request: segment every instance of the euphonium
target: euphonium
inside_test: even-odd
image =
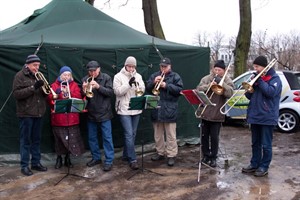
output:
[[[69,86],[69,82],[67,81],[62,81],[61,84],[61,89],[63,92],[63,97],[67,99],[67,98],[71,98],[70,87]]]
[[[44,76],[41,72],[36,72],[35,75],[36,80],[41,80],[45,83],[44,84],[42,87],[44,93],[48,95],[48,94],[52,93],[53,97],[53,99],[57,99],[58,97],[58,96],[53,90]]]
[[[94,76],[88,78],[87,78],[86,82],[87,80],[87,85],[85,91],[84,91],[86,95],[88,98],[92,98],[94,95],[92,91],[92,87],[91,82],[94,81]]]
[[[165,74],[163,71],[160,76],[161,76],[160,82],[159,80],[155,85],[155,86],[152,91],[153,94],[157,96],[160,94],[160,91],[159,91],[161,84],[164,80],[165,76]]]

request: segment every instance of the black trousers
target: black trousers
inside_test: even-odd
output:
[[[211,159],[216,159],[217,157],[219,146],[219,135],[221,126],[221,122],[213,122],[205,120],[202,120],[201,126],[202,130],[202,152],[204,157],[207,157]]]

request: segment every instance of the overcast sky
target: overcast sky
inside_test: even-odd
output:
[[[218,31],[222,32],[225,36],[236,36],[239,28],[239,9],[238,4],[239,0],[157,0],[159,14],[162,26],[167,40],[180,43],[189,44],[194,44],[197,33],[204,32],[212,34]],[[300,0],[252,0],[252,28],[253,32],[260,31],[265,31],[269,35],[273,35],[279,33],[289,33],[292,31],[300,31],[298,20],[300,19]],[[141,0],[130,0],[126,6],[120,6],[127,0],[111,0],[110,6],[103,3],[108,0],[95,0],[95,7],[125,24],[137,30],[145,33]],[[24,0],[4,1],[2,0],[0,4],[0,30],[3,30],[16,24],[32,14],[34,10],[41,8],[52,0]]]

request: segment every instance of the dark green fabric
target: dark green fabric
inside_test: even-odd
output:
[[[127,57],[134,56],[137,60],[137,69],[145,82],[152,73],[159,70],[160,54],[171,59],[172,63],[172,69],[181,75],[184,85],[184,89],[194,89],[202,77],[209,73],[209,58],[210,52],[209,48],[202,48],[165,41],[139,32],[115,20],[81,0],[54,0],[46,6],[16,25],[0,32],[0,106],[2,107],[11,91],[14,76],[23,66],[28,55],[34,53],[42,39],[43,44],[38,53],[42,62],[40,70],[51,84],[57,77],[60,67],[66,65],[71,67],[76,82],[81,86],[81,78],[87,73],[85,66],[89,60],[97,60],[100,64],[102,72],[109,74],[112,77],[122,68]],[[18,120],[15,114],[15,99],[11,96],[0,114],[0,153],[19,153],[19,143]],[[194,115],[194,108],[188,104],[183,96],[179,101],[179,119],[177,124],[178,138],[182,138],[199,135],[198,122]],[[150,118],[150,111],[145,109],[140,120],[137,137],[137,144],[141,142],[142,132],[146,143],[153,142],[153,130]],[[50,122],[49,107],[44,119],[41,148],[42,152],[52,152],[54,148]],[[112,121],[114,146],[119,147],[123,145],[123,138],[122,129],[116,114]],[[87,135],[85,114],[81,114],[81,131],[87,148]]]

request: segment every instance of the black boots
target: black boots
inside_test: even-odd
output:
[[[58,155],[56,160],[55,169],[58,169],[62,167],[62,157],[59,155]]]
[[[70,159],[70,155],[68,154],[66,154],[65,159],[64,165],[67,167],[68,167],[72,168],[73,166]]]

